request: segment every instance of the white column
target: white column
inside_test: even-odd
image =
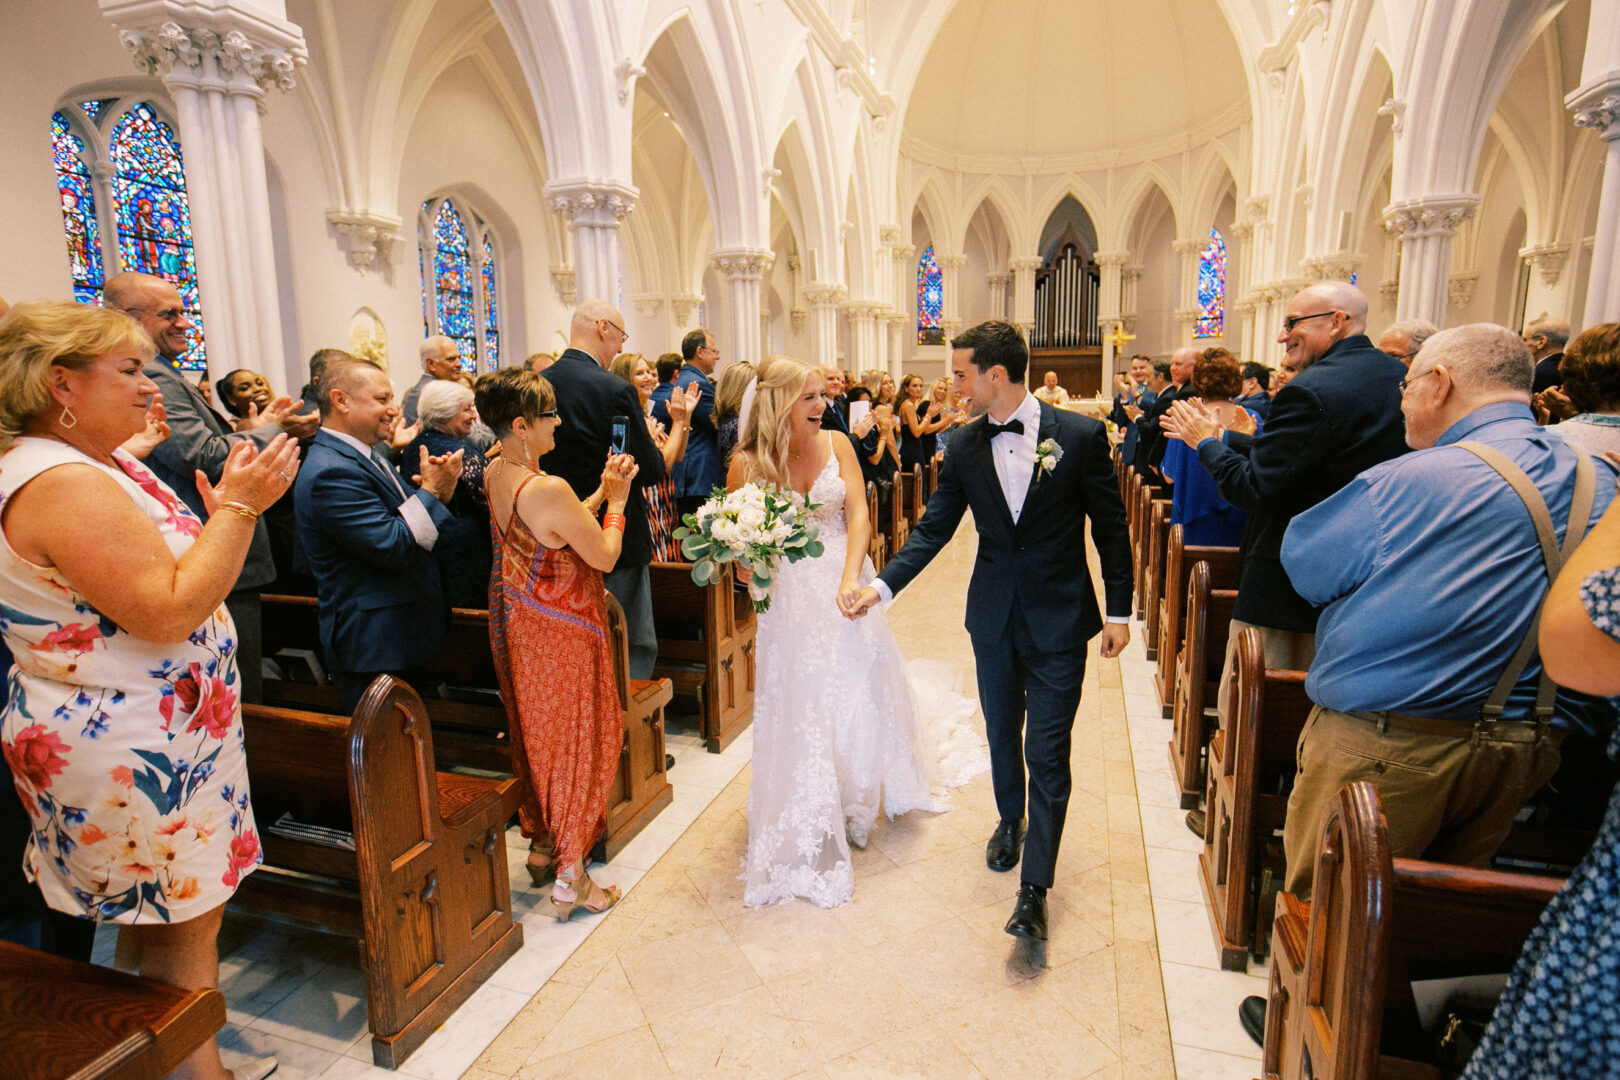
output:
[[[1034,293],[1035,272],[1044,264],[1040,256],[1021,256],[1009,259],[1009,269],[1014,273],[1014,311],[1012,321],[1021,331],[1028,341],[1032,333],[1035,320]]]
[[[943,311],[941,323],[947,341],[957,333],[964,321],[960,312],[960,271],[967,261],[966,256],[961,254],[948,254],[939,257],[942,274],[943,300]]]
[[[1122,324],[1121,306],[1122,296],[1122,270],[1129,260],[1129,253],[1122,251],[1096,252],[1095,258],[1100,270],[1098,309],[1096,313],[1096,320],[1102,332],[1102,349],[1100,379],[1099,385],[1103,396],[1108,396],[1112,376],[1116,369],[1115,346],[1111,335],[1116,327]]]
[[[1207,239],[1192,238],[1174,240],[1173,249],[1181,255],[1179,301],[1174,314],[1181,327],[1181,333],[1177,346],[1184,345],[1191,341],[1195,323],[1200,311],[1197,295],[1199,255],[1208,244]]]
[[[812,283],[804,289],[803,294],[809,306],[810,318],[811,360],[818,367],[830,365],[837,362],[837,322],[839,305],[847,297],[847,289],[842,285],[830,283]],[[858,374],[860,369],[852,362],[847,365]]]
[[[902,373],[905,361],[915,340],[915,324],[910,314],[904,312],[890,313],[884,321],[887,340],[886,370],[897,378]]]
[[[988,317],[993,319],[1002,320],[1006,319],[1006,299],[1007,289],[1012,281],[1012,275],[1008,273],[993,273],[986,276],[986,281],[989,288],[989,308]]]
[[[203,303],[209,343],[226,368],[245,367],[265,374],[282,389],[289,366],[281,335],[281,316],[260,120],[266,89],[292,90],[297,67],[308,59],[300,28],[264,5],[243,0],[218,0],[206,6],[172,0],[100,0],[102,14],[120,28],[120,41],[146,73],[161,77],[174,102],[187,166],[187,186],[200,298]]]
[[[1458,225],[1472,218],[1481,198],[1473,194],[1452,194],[1420,197],[1392,204],[1384,209],[1385,227],[1401,238],[1401,264],[1397,319],[1422,318],[1436,325],[1445,325],[1450,292],[1450,272],[1452,237]]]
[[[875,320],[877,305],[871,302],[857,300],[842,304],[841,309],[848,321],[850,346],[848,358],[849,365],[857,369],[887,368],[879,350]]]
[[[1585,68],[1587,74],[1602,60],[1608,74],[1588,81],[1565,99],[1573,113],[1576,126],[1593,128],[1606,143],[1605,164],[1590,267],[1589,284],[1582,323],[1587,326],[1620,320],[1620,268],[1615,265],[1620,256],[1620,15],[1611,9],[1600,13],[1609,25],[1599,28],[1600,10],[1608,5],[1593,5]]]
[[[619,290],[619,226],[634,209],[640,193],[630,185],[590,179],[574,179],[548,183],[544,189],[554,211],[563,216],[571,229],[573,238],[575,290],[580,299],[602,299],[616,304]]]
[[[727,285],[726,322],[721,346],[723,355],[757,364],[764,358],[764,344],[761,334],[761,280],[773,264],[774,256],[769,250],[733,248],[715,251],[711,257],[718,273]]]

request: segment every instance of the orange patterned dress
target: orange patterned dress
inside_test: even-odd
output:
[[[503,536],[491,515],[493,562],[489,601],[491,648],[510,724],[514,775],[525,783],[525,796],[519,811],[521,834],[530,839],[552,837],[555,865],[566,868],[587,855],[604,828],[604,815],[625,731],[609,650],[602,574],[569,548],[553,549],[541,545],[514,509],[524,485],[536,477],[529,476],[514,493],[512,515]]]

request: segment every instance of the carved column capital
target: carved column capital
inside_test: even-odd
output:
[[[120,41],[140,69],[169,83],[198,86],[208,85],[230,92],[259,96],[273,88],[286,92],[295,87],[297,67],[307,62],[308,52],[298,27],[289,22],[267,18],[260,12],[238,10],[228,5],[200,11],[193,6],[138,4],[123,0],[102,0],[102,14],[120,28]]]
[[[685,327],[690,323],[704,297],[699,294],[683,293],[670,296],[672,314],[678,327]]]
[[[1570,244],[1546,244],[1521,248],[1518,254],[1541,274],[1542,280],[1548,288],[1556,287],[1570,250]]]
[[[1130,256],[1127,251],[1099,251],[1094,254],[1094,259],[1100,267],[1123,267],[1129,262]]]
[[[639,197],[638,189],[608,181],[577,179],[550,183],[543,190],[553,210],[571,223],[615,227],[634,211]]]
[[[1466,307],[1471,299],[1480,276],[1478,270],[1466,273],[1454,274],[1450,276],[1448,284],[1448,300],[1451,305],[1459,307]]]
[[[835,308],[847,299],[848,291],[846,287],[840,284],[828,283],[813,283],[804,287],[803,294],[811,309],[828,308]]]
[[[555,265],[550,268],[551,276],[559,297],[563,304],[568,307],[574,306],[577,302],[576,277],[574,268],[570,265]]]
[[[1620,139],[1620,75],[1612,72],[1607,76],[1583,85],[1565,97],[1565,105],[1574,115],[1574,126],[1593,129],[1604,140]]]
[[[630,298],[639,315],[644,318],[651,319],[657,316],[664,302],[664,296],[657,294],[638,294]]]
[[[1450,236],[1461,223],[1473,218],[1481,200],[1477,194],[1460,194],[1445,196],[1428,196],[1392,203],[1383,210],[1385,229],[1405,240],[1434,236]]]
[[[1027,270],[1037,270],[1044,264],[1044,260],[1039,256],[1017,256],[1009,259],[1008,264],[1009,268],[1014,271]]]
[[[774,264],[774,253],[768,250],[739,248],[717,250],[711,254],[711,259],[718,273],[726,279],[759,280]]]
[[[326,212],[326,219],[346,242],[348,260],[362,275],[377,266],[385,271],[393,265],[401,222],[397,217],[377,213],[331,209]]]
[[[1317,281],[1329,280],[1348,281],[1351,275],[1357,271],[1363,260],[1359,254],[1347,253],[1335,253],[1302,259],[1300,264],[1307,277]]]

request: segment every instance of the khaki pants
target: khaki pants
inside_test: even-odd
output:
[[[1563,732],[1528,722],[1479,722],[1428,720],[1385,713],[1349,713],[1315,706],[1298,741],[1296,782],[1289,799],[1283,837],[1287,865],[1284,888],[1307,900],[1310,894],[1317,846],[1327,810],[1344,785],[1360,780],[1370,781],[1379,791],[1393,857],[1418,858],[1484,868],[1510,830],[1518,810],[1558,769]]]
[[[1241,632],[1250,627],[1260,630],[1263,642],[1264,663],[1267,668],[1307,671],[1315,656],[1314,633],[1257,626],[1232,618],[1222,667],[1216,706],[1221,725],[1225,728],[1227,717],[1227,702],[1233,658]]]

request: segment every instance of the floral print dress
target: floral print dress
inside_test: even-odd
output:
[[[225,902],[262,857],[249,797],[233,625],[223,605],[182,644],[157,644],[132,636],[90,605],[56,570],[33,565],[0,541],[0,634],[16,659],[7,676],[0,744],[33,827],[23,866],[53,910],[115,923],[173,923],[200,916]],[[0,507],[28,481],[58,464],[88,464],[109,474],[156,526],[176,558],[188,550],[203,527],[173,492],[135,459],[117,450],[115,469],[55,440],[28,437],[0,457]]]

